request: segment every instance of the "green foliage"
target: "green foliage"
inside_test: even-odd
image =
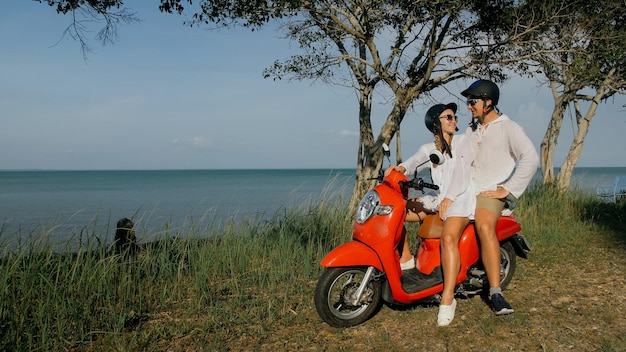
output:
[[[135,14],[130,12],[125,8],[123,0],[34,0],[56,8],[56,12],[60,14],[70,14],[71,21],[68,26],[62,34],[62,37],[69,36],[80,44],[81,51],[85,60],[87,59],[87,54],[92,51],[85,34],[92,32],[90,25],[96,23],[104,23],[104,25],[97,33],[95,38],[103,44],[113,44],[116,40],[119,27],[122,23],[127,24],[133,24],[141,21]]]
[[[626,5],[622,2],[616,2],[607,0],[592,2],[578,0],[574,1],[541,1],[529,0],[523,6],[522,21],[536,21],[536,16],[543,16],[545,24],[536,31],[530,33],[537,41],[529,41],[528,45],[514,42],[515,50],[521,57],[528,56],[530,60],[540,64],[548,78],[557,82],[573,82],[564,88],[578,90],[588,87],[598,88],[612,68],[623,66],[625,62],[626,35],[624,21],[626,14]],[[620,89],[623,84],[619,83],[612,88]],[[535,54],[539,51],[545,51],[547,54]],[[547,50],[553,50],[552,54]]]
[[[181,2],[185,2],[189,4],[192,4],[192,0],[180,1],[182,0],[161,0],[160,2],[159,9],[160,11],[170,13],[175,13],[182,14],[184,10],[185,6],[185,5],[181,4]]]
[[[123,0],[34,0],[41,3],[46,2],[49,6],[56,7],[56,12],[64,14],[80,9],[85,8],[90,8],[95,10],[101,13],[105,13],[110,10],[115,9],[119,9],[123,4]]]

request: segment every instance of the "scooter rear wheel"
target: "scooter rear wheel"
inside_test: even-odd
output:
[[[377,313],[381,306],[381,285],[380,281],[370,280],[360,298],[356,297],[357,291],[364,277],[367,267],[336,267],[334,268],[326,268],[320,277],[316,286],[314,299],[317,312],[324,321],[331,326],[336,327],[349,327],[361,324]]]
[[[501,243],[500,250],[501,257],[500,278],[500,285],[502,290],[506,289],[510,283],[512,279],[516,269],[516,255],[515,250],[510,242]]]

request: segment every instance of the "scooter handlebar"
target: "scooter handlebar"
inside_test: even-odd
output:
[[[439,186],[425,182],[420,178],[416,178],[409,181],[406,181],[405,184],[408,187],[413,188],[419,190],[423,190],[423,188],[429,188],[434,190],[438,190]]]
[[[420,179],[422,188],[429,188],[434,190],[438,190],[440,188],[437,185],[424,182],[423,181],[422,179],[421,181]]]

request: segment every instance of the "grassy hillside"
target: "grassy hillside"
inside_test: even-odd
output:
[[[350,329],[334,329],[322,322],[315,312],[312,295],[320,271],[319,260],[333,247],[350,239],[352,214],[346,214],[344,202],[316,204],[278,215],[272,221],[231,224],[224,232],[205,234],[206,240],[173,238],[149,245],[135,257],[123,258],[95,245],[72,255],[60,255],[48,248],[25,247],[13,252],[3,251],[0,266],[0,350],[147,351],[225,351],[234,350],[275,351],[279,350],[340,351],[362,350],[429,351],[523,350],[534,351],[624,351],[626,344],[626,218],[626,201],[616,205],[599,203],[592,197],[576,192],[560,197],[552,188],[536,187],[526,193],[515,212],[523,228],[522,232],[533,248],[529,260],[518,260],[517,274],[505,294],[517,312],[511,316],[495,317],[479,297],[460,300],[455,321],[447,328],[436,328],[437,307],[418,307],[400,310],[387,307],[365,324]]]

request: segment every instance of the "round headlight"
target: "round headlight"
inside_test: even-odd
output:
[[[374,213],[376,208],[380,203],[380,199],[378,193],[373,190],[369,190],[365,195],[360,202],[357,210],[356,217],[356,221],[361,224],[370,218]]]

